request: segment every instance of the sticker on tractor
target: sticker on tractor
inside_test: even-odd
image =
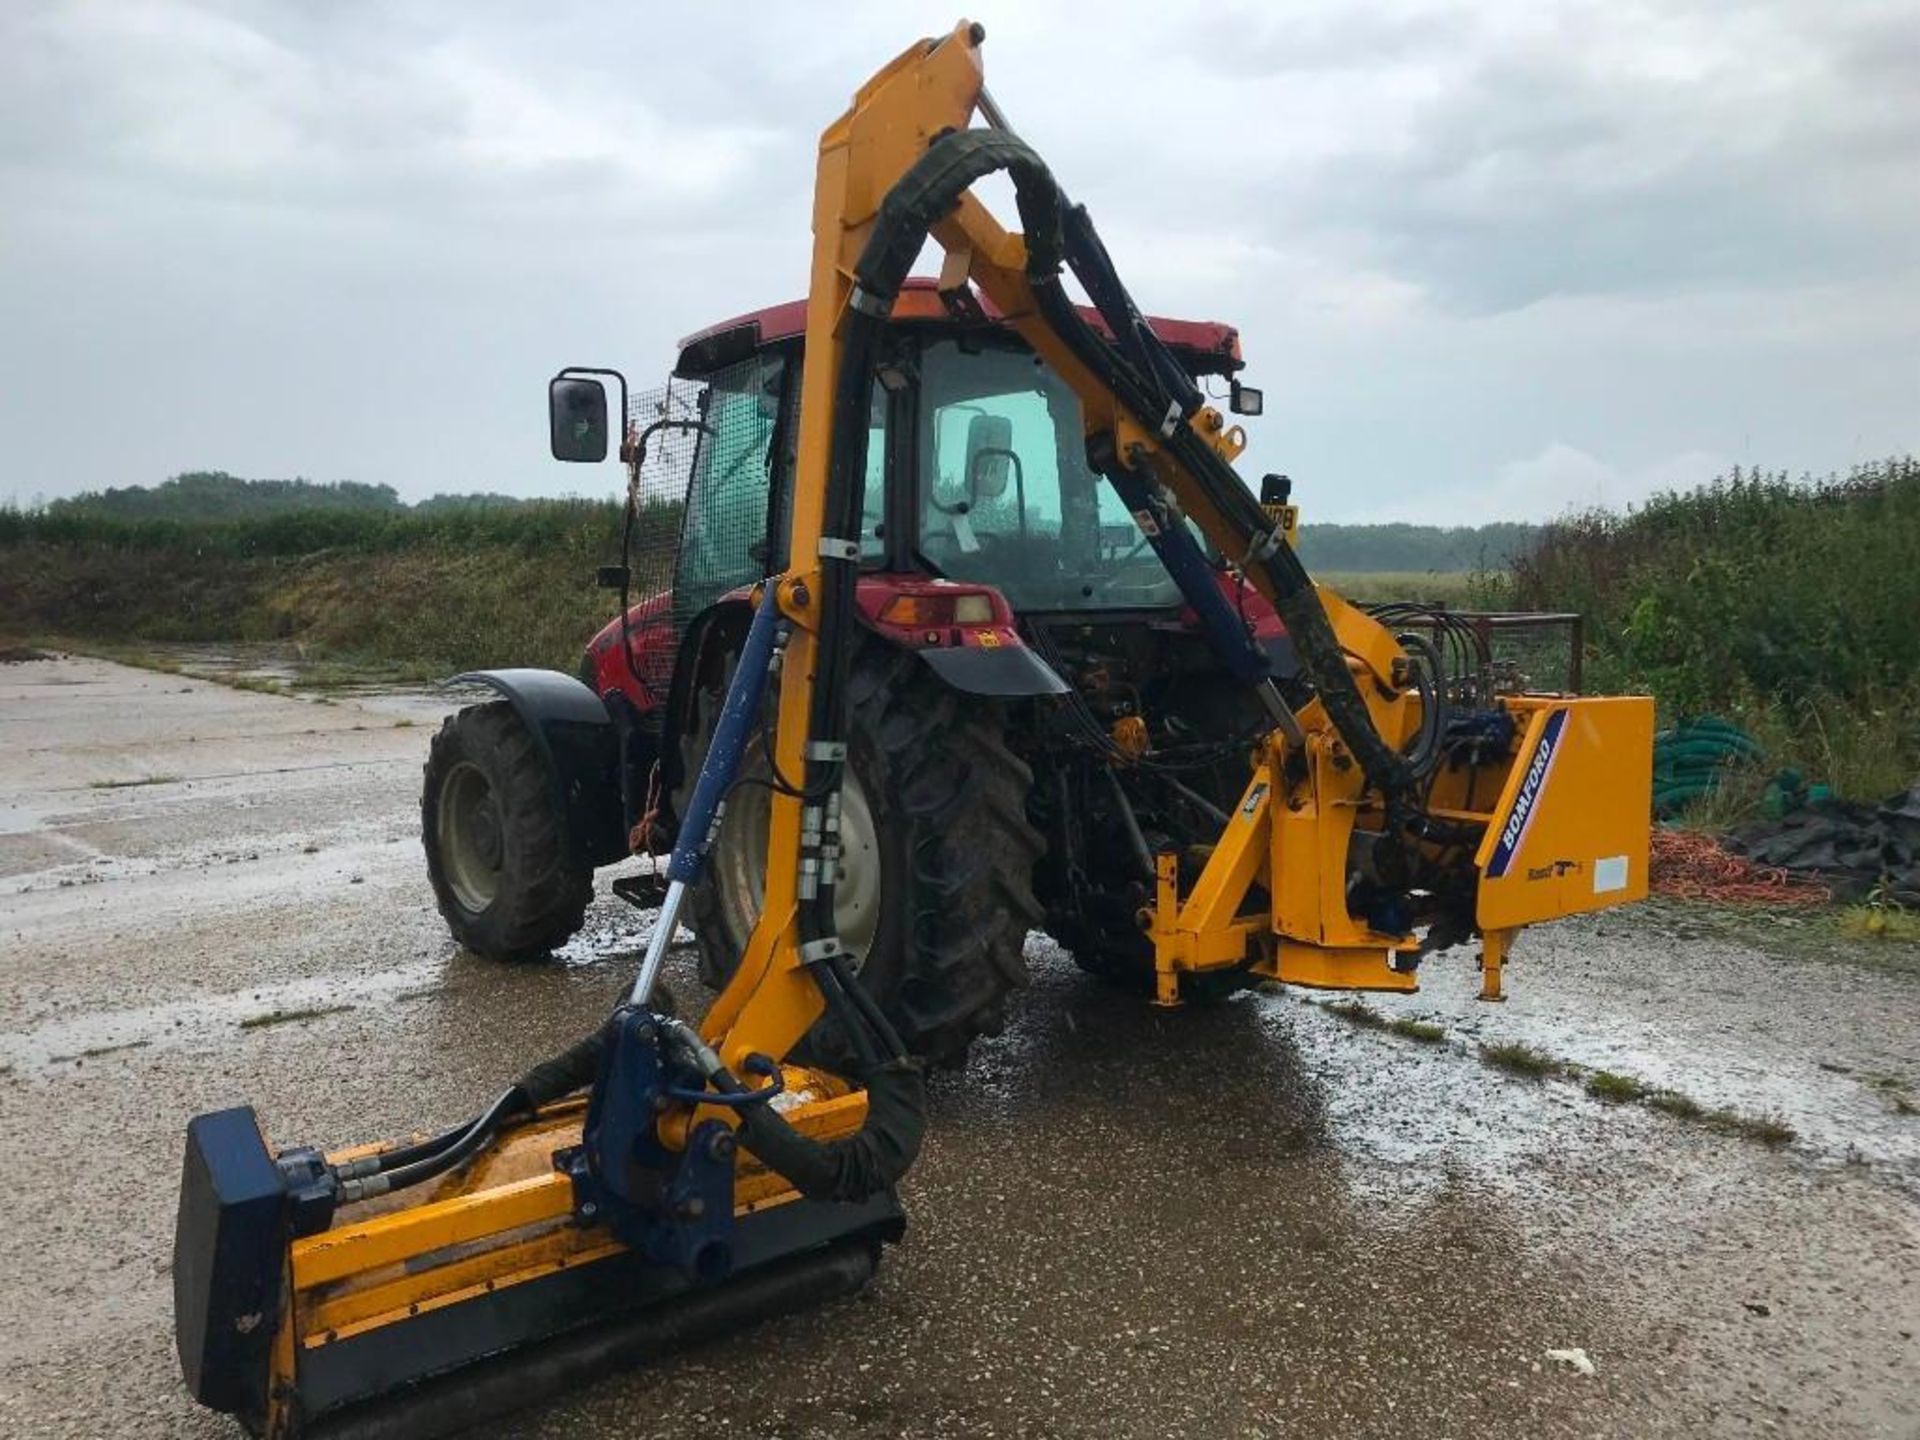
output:
[[[1507,873],[1523,841],[1537,810],[1554,761],[1557,755],[1568,712],[1565,708],[1555,710],[1547,719],[1541,739],[1530,762],[1510,813],[1488,864],[1486,873],[1489,879],[1498,879]]]
[[[977,646],[984,648],[998,648],[1002,643],[999,635],[996,631],[989,629],[984,629],[973,632]]]

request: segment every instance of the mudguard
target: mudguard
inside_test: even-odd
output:
[[[558,813],[563,817],[567,843],[578,860],[594,866],[614,863],[628,856],[628,827],[620,779],[620,739],[618,726],[603,701],[577,679],[557,671],[533,668],[464,672],[447,683],[488,686],[508,701],[527,729],[549,774]]]
[[[1049,696],[1065,693],[1068,687],[1060,677],[1038,654],[1022,645],[1002,645],[994,648],[976,647],[910,647],[946,684],[965,693],[993,697]],[[877,629],[872,632],[898,645],[896,637]]]

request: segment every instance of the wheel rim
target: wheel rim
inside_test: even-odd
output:
[[[442,870],[448,885],[461,907],[475,914],[485,911],[497,896],[504,855],[504,829],[496,796],[486,773],[470,762],[460,762],[449,771],[441,787],[438,808],[438,831]]]
[[[841,792],[840,853],[835,879],[835,922],[841,941],[854,956],[855,971],[863,964],[874,939],[881,912],[881,859],[872,811],[859,781],[850,767],[845,770]],[[729,801],[713,859],[715,881],[720,885],[723,908],[736,944],[743,944],[760,915],[764,896],[772,793],[762,785],[738,787]]]

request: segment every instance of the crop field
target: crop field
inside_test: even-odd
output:
[[[1728,715],[1760,738],[1770,758],[1867,800],[1901,790],[1920,767],[1920,542],[1920,464],[1907,457],[1822,481],[1740,470],[1694,493],[1660,496],[1631,513],[1586,512],[1543,526],[1446,531],[1400,526],[1309,526],[1302,553],[1488,555],[1505,545],[1523,546],[1514,559],[1467,569],[1325,568],[1318,577],[1356,602],[1415,600],[1452,607],[1572,611],[1585,616],[1587,685],[1655,694],[1665,721],[1703,712]],[[327,507],[264,508],[246,481],[215,496],[235,517],[189,520],[125,502],[110,511],[68,503],[42,513],[0,512],[0,612],[11,641],[54,640],[85,648],[192,643],[283,643],[313,661],[426,679],[480,665],[541,665],[572,671],[582,644],[617,608],[593,572],[616,557],[621,508],[610,499],[501,503],[454,498],[408,509],[387,496],[327,495]],[[636,554],[666,555],[680,519],[677,504],[644,505],[636,522]],[[1754,773],[1733,790],[1730,811],[1750,808],[1767,776]],[[658,562],[633,578],[640,596],[669,583]]]

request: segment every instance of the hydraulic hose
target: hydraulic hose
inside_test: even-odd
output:
[[[917,1156],[925,1128],[925,1080],[917,1061],[896,1060],[884,1063],[864,1076],[869,1112],[861,1130],[852,1136],[829,1142],[816,1142],[793,1128],[769,1105],[755,1105],[741,1111],[739,1135],[747,1149],[807,1197],[849,1203],[870,1198],[897,1183]]]
[[[382,1190],[364,1190],[355,1199],[413,1184],[449,1169],[476,1151],[506,1120],[524,1115],[586,1087],[595,1079],[605,1047],[604,1033],[596,1031],[561,1054],[533,1068],[504,1093],[487,1112],[430,1139],[394,1149],[337,1167],[334,1175],[344,1183],[372,1176],[386,1177]],[[442,1160],[465,1140],[478,1136],[455,1158],[429,1169],[428,1163]]]
[[[402,1163],[391,1163],[370,1174],[359,1174],[350,1169],[334,1172],[340,1182],[339,1199],[346,1203],[362,1201],[425,1182],[459,1166],[485,1146],[507,1119],[526,1111],[526,1097],[517,1086],[506,1089],[489,1108],[462,1130],[451,1143],[427,1142],[425,1147],[440,1144],[441,1148],[417,1158],[404,1159],[405,1152],[395,1152],[392,1158]]]
[[[1415,667],[1414,681],[1422,706],[1420,730],[1406,756],[1407,764],[1416,777],[1423,779],[1432,773],[1439,760],[1441,741],[1445,727],[1447,705],[1443,680],[1444,673],[1438,648],[1427,636],[1405,631],[1395,637],[1404,650],[1417,654],[1425,665]]]
[[[395,1170],[441,1153],[459,1141],[478,1122],[475,1118],[428,1140],[382,1152],[370,1158],[371,1164],[364,1173],[382,1173]]]
[[[530,1110],[552,1103],[592,1084],[599,1072],[607,1045],[606,1029],[602,1026],[557,1056],[533,1068],[517,1081],[514,1088],[524,1097]]]
[[[857,281],[835,430],[836,476],[843,448],[865,460],[865,370],[851,368],[857,344],[865,357],[933,223],[948,213],[971,183],[1000,170],[1011,178],[1025,235],[1027,278],[1042,317],[1081,362],[1109,388],[1144,428],[1164,435],[1167,449],[1226,520],[1253,541],[1242,566],[1260,568],[1305,671],[1337,732],[1388,805],[1389,833],[1395,840],[1418,813],[1415,772],[1376,729],[1310,577],[1231,466],[1184,422],[1178,402],[1160,403],[1165,389],[1139,371],[1085,322],[1065,290],[1060,272],[1064,254],[1062,194],[1048,167],[1032,149],[1009,131],[968,129],[941,136],[888,192],[855,270]],[[858,434],[840,420],[856,398],[860,407]],[[1099,276],[1103,291],[1125,295],[1115,277]],[[1084,239],[1079,252],[1100,254]]]
[[[505,1119],[524,1110],[524,1096],[515,1088],[509,1088],[500,1095],[489,1109],[476,1119],[456,1142],[435,1155],[385,1171],[380,1178],[385,1181],[384,1190],[401,1189],[437,1176],[456,1167],[481,1149],[493,1136]]]
[[[846,745],[846,684],[854,642],[853,615],[867,458],[870,395],[875,358],[893,303],[933,224],[952,209],[972,183],[998,170],[1013,170],[1031,263],[1051,273],[1062,257],[1060,196],[1040,159],[1011,133],[959,132],[935,143],[887,193],[856,265],[832,406],[828,469],[822,508],[822,577],[814,679],[808,722],[803,834],[818,837],[803,854],[798,918],[802,947],[817,947],[822,993],[831,1002],[849,1000],[850,1024],[868,1029],[897,1066],[905,1050],[891,1021],[841,961],[834,910],[839,785]],[[873,1070],[888,1095],[868,1116],[883,1121],[880,1130],[841,1143],[857,1149],[843,1152],[805,1140],[774,1116],[756,1122],[776,1154],[761,1157],[797,1185],[844,1189],[905,1168],[917,1151],[924,1091],[916,1075],[910,1087],[885,1065]],[[915,1131],[910,1144],[894,1132],[910,1116]]]
[[[1224,459],[1185,424],[1175,424],[1165,446],[1199,486],[1211,504],[1240,532],[1254,538],[1242,568],[1258,567],[1268,580],[1276,608],[1304,669],[1336,731],[1387,802],[1396,833],[1415,811],[1413,772],[1377,731],[1313,584],[1294,550],[1278,536],[1255,498]],[[1150,392],[1079,315],[1056,274],[1044,278],[1028,274],[1042,316],[1082,362],[1100,378],[1147,429],[1160,430],[1165,418],[1152,414]]]
[[[861,1129],[853,1135],[825,1143],[813,1140],[792,1127],[770,1103],[738,1104],[739,1138],[753,1154],[807,1197],[849,1203],[865,1200],[891,1187],[905,1174],[918,1154],[925,1126],[925,1085],[920,1063],[903,1055],[866,1068],[860,1077],[867,1093],[868,1111]],[[665,1021],[660,1029],[713,1089],[732,1099],[749,1093],[695,1030],[677,1021]]]
[[[933,224],[952,209],[971,184],[1000,169],[1015,171],[1018,207],[1028,234],[1029,260],[1052,271],[1061,260],[1061,224],[1058,193],[1039,158],[1014,136],[996,132],[966,130],[937,141],[886,194],[856,266],[833,404],[829,467],[823,507],[823,533],[831,539],[851,541],[858,533],[866,474],[870,394],[876,349],[891,315],[893,302]],[[809,761],[804,787],[810,794],[835,791],[842,762],[813,757],[845,743],[845,689],[853,639],[852,618],[858,554],[841,553],[823,549],[817,662],[809,721]],[[819,862],[811,893],[799,907],[803,944],[838,938],[833,918],[834,866]],[[849,993],[859,995],[858,977],[849,977]]]

